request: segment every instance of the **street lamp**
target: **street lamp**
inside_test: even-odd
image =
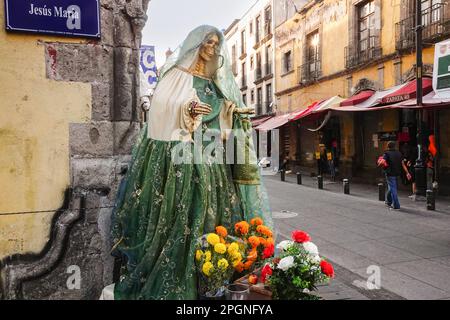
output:
[[[422,56],[422,7],[421,0],[416,0],[416,75],[417,105],[418,109],[417,118],[417,141],[418,153],[415,165],[416,195],[419,196],[426,196],[427,180],[423,148],[423,130],[422,126],[423,120],[423,111],[422,107],[423,103],[422,99],[423,95],[422,80],[422,71],[423,67]]]

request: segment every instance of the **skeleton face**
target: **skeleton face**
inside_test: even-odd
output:
[[[212,34],[202,46],[200,50],[200,57],[204,59],[206,61],[211,61],[212,58],[215,57],[219,43],[219,38],[216,34]]]

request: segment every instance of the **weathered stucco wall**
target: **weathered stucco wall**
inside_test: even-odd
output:
[[[70,183],[69,166],[69,122],[83,123],[90,119],[91,111],[91,88],[89,84],[73,82],[56,82],[46,78],[45,41],[55,41],[60,39],[38,35],[6,34],[4,27],[4,2],[0,1],[0,12],[0,90],[0,212],[11,212],[56,209],[61,206],[65,190]],[[11,254],[29,252],[39,252],[48,240],[50,223],[54,212],[24,215],[0,216],[0,259]],[[68,42],[83,43],[79,39]]]

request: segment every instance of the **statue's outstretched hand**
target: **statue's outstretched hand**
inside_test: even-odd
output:
[[[200,103],[196,101],[191,101],[193,102],[190,102],[188,110],[190,115],[194,118],[198,116],[199,115],[207,115],[212,112],[212,110],[211,106],[205,103]]]
[[[255,109],[250,107],[246,107],[242,108],[235,108],[234,112],[240,114],[247,114],[252,115],[250,114],[255,114]]]

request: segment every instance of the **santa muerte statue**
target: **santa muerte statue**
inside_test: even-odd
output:
[[[115,286],[114,299],[197,299],[197,278],[195,262],[195,248],[199,237],[214,230],[218,224],[229,228],[239,221],[260,217],[270,226],[271,216],[266,193],[262,186],[251,137],[251,126],[249,117],[253,110],[245,107],[238,87],[232,73],[224,37],[221,31],[211,26],[200,26],[192,31],[178,49],[172,53],[160,71],[160,79],[153,96],[149,114],[148,125],[144,127],[133,150],[130,168],[119,189],[112,222],[113,254],[122,258],[123,263],[120,280]]]

